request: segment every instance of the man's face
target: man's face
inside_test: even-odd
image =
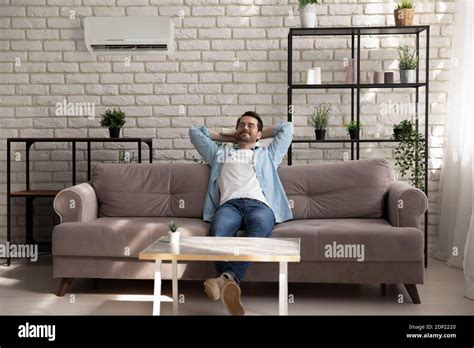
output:
[[[258,141],[261,137],[261,133],[258,129],[258,121],[254,117],[248,116],[243,116],[236,127],[236,137],[239,142],[254,143]]]

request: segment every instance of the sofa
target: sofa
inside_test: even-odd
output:
[[[367,283],[382,284],[382,292],[385,284],[403,284],[414,303],[420,303],[416,285],[423,284],[424,236],[420,228],[420,219],[427,209],[428,201],[424,192],[401,181],[392,181],[392,168],[384,158],[305,165],[281,166],[278,171],[293,213],[293,219],[276,225],[271,237],[296,237],[301,239],[301,262],[289,264],[289,281],[317,283]],[[208,165],[195,163],[97,164],[93,170],[91,181],[61,190],[54,200],[54,208],[62,222],[54,228],[52,238],[53,272],[55,278],[62,278],[57,295],[62,296],[67,292],[74,278],[154,279],[154,262],[138,261],[138,254],[150,244],[167,233],[169,220],[178,220],[183,236],[208,236],[210,224],[202,220],[204,199],[207,191],[210,171]],[[200,280],[215,276],[213,262],[182,262],[178,267],[179,279]],[[278,281],[278,266],[270,263],[255,263],[249,269],[246,281]],[[163,264],[163,279],[171,279],[171,264]]]

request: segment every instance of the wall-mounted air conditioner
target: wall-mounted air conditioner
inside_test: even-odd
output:
[[[172,54],[174,51],[174,24],[170,17],[89,17],[85,18],[85,44],[90,52],[96,54],[160,54]]]

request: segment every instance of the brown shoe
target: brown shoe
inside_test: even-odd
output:
[[[221,275],[220,277],[208,279],[204,282],[204,290],[207,295],[211,300],[216,301],[220,299],[221,297],[221,293],[226,279],[225,277]]]
[[[241,290],[239,286],[235,281],[231,279],[227,279],[224,284],[224,286],[222,290],[222,294],[221,298],[228,311],[232,315],[245,315],[245,310],[242,303],[240,298],[241,294]]]

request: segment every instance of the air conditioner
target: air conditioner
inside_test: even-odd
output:
[[[85,18],[85,44],[90,52],[96,54],[171,54],[174,52],[174,24],[170,17],[156,17],[150,16],[148,17],[89,17]]]

